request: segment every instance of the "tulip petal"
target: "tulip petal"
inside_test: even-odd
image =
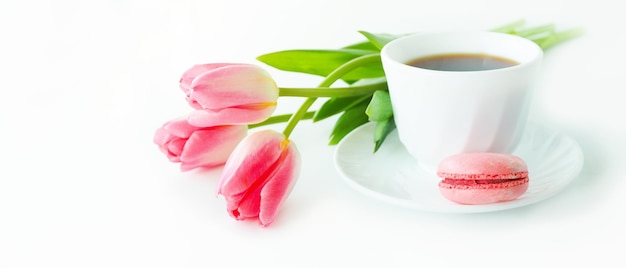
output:
[[[167,152],[167,156],[171,162],[177,162],[181,161],[180,158],[181,155],[185,146],[186,140],[182,139],[175,139],[170,141],[170,142],[166,144]]]
[[[247,126],[219,126],[195,131],[186,142],[180,158],[181,162],[181,170],[185,171],[192,168],[201,167],[208,168],[224,164],[228,158],[230,154],[241,140],[246,136],[247,130]]]
[[[180,87],[186,94],[189,94],[191,88],[191,84],[193,80],[199,75],[203,73],[208,72],[214,69],[230,65],[234,65],[229,63],[212,63],[210,64],[201,64],[195,65],[190,68],[183,73],[179,81]]]
[[[240,64],[238,65],[230,65],[212,69],[211,71],[202,73],[193,79],[190,86],[189,97],[197,102],[205,109],[221,109],[251,104],[268,103],[276,102],[279,92],[277,85],[268,72],[258,66],[247,64]]]
[[[260,212],[260,206],[261,202],[260,195],[261,187],[256,187],[248,192],[244,192],[237,200],[233,199],[234,203],[239,205],[232,209],[227,209],[230,216],[238,220],[243,220],[251,218],[257,218]]]
[[[203,109],[202,105],[201,105],[196,101],[197,100],[191,99],[188,95],[186,99],[188,103],[193,109],[195,109],[199,110]]]
[[[284,137],[282,134],[269,130],[265,130],[253,133],[242,140],[234,150],[226,163],[220,180],[218,183],[218,194],[222,194],[225,196],[235,196],[246,191],[254,182],[266,172],[279,157],[281,153],[280,144]]]
[[[296,182],[300,168],[300,156],[294,144],[290,142],[288,146],[284,151],[284,160],[278,165],[278,169],[263,188],[261,192],[261,200],[259,218],[261,225],[266,226],[270,225],[274,220],[283,201],[287,198]]]
[[[254,109],[229,108],[216,111],[206,110],[195,110],[191,112],[187,120],[189,124],[200,127],[206,127],[222,125],[250,124],[259,123],[270,117],[276,108],[275,103],[273,105],[269,105],[265,107],[256,107]]]
[[[179,138],[189,138],[192,133],[198,129],[199,128],[195,126],[190,124],[184,118],[182,119],[178,119],[170,121],[163,125],[163,129],[165,130],[171,135],[175,136]]]
[[[158,145],[159,145],[159,148],[164,152],[165,148],[164,148],[160,145],[164,145],[165,144],[171,139],[172,135],[162,127],[156,130],[153,138],[153,142]]]

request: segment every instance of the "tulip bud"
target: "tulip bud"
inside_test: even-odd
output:
[[[218,194],[223,195],[226,201],[228,213],[235,219],[240,220],[258,217],[261,225],[267,226],[273,222],[281,205],[291,191],[299,174],[300,162],[300,156],[296,146],[281,133],[270,130],[264,130],[249,135],[237,146],[226,163],[218,185]]]
[[[216,63],[212,64],[195,65],[184,73],[180,80],[180,88],[186,93],[188,102],[196,111],[192,112],[188,120],[193,125],[204,127],[219,125],[246,124],[259,123],[270,117],[276,107],[279,94],[279,89],[276,83],[264,69],[255,65],[245,64]]]
[[[236,146],[247,135],[247,125],[233,126],[198,127],[190,125],[185,119],[176,119],[166,123],[160,128],[156,132],[153,139],[154,143],[158,145],[160,150],[173,162],[181,162],[181,171],[187,171],[196,168],[208,168],[218,166],[224,164]]]

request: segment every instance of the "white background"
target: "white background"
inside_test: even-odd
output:
[[[455,267],[478,264],[488,267],[615,267],[624,265],[626,187],[624,181],[626,121],[624,14],[614,0],[439,1],[343,1],[333,0],[301,1],[242,1],[220,0],[38,1],[1,1],[0,6],[0,127],[0,267]],[[223,200],[215,196],[215,186],[220,170],[180,173],[177,164],[170,163],[151,141],[155,130],[164,122],[191,111],[177,85],[181,73],[193,64],[211,62],[255,62],[256,55],[292,48],[336,48],[362,40],[357,30],[395,34],[438,29],[486,29],[526,17],[531,22],[554,22],[562,26],[583,26],[586,35],[547,51],[542,81],[535,95],[531,113],[532,119],[561,130],[578,141],[585,153],[585,165],[579,177],[559,195],[537,204],[501,212],[465,215],[425,213],[398,208],[365,197],[342,182],[331,160],[335,147],[325,146],[334,120],[300,124],[291,136],[303,156],[302,175],[276,221],[268,228],[261,228],[256,221],[237,222],[227,215]],[[281,86],[311,86],[320,79],[270,71]],[[281,99],[278,112],[291,111],[300,104],[300,99]]]

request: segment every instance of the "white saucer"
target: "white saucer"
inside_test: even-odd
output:
[[[395,131],[388,136],[385,142],[377,152],[373,154],[373,139],[374,123],[368,123],[356,129],[345,137],[337,146],[334,158],[337,169],[349,186],[368,196],[399,206],[422,211],[457,213],[471,213],[504,210],[536,203],[556,194],[567,186],[581,171],[583,164],[583,154],[579,145],[572,139],[552,129],[536,124],[529,124],[522,140],[517,149],[512,153],[524,159],[528,165],[530,182],[527,192],[516,200],[484,205],[461,205],[447,200],[440,195],[437,185],[441,179],[431,172],[421,169],[401,144]]]

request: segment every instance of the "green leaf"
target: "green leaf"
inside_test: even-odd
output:
[[[370,121],[376,122],[374,133],[374,141],[375,145],[374,152],[378,150],[385,140],[388,135],[396,128],[393,113],[389,92],[380,90],[374,93],[370,102],[366,110],[366,114],[368,115]]]
[[[530,39],[537,43],[544,51],[559,43],[564,42],[568,40],[579,36],[583,34],[584,30],[580,28],[573,28],[575,29],[563,30],[565,31],[556,32],[546,37],[537,39]]]
[[[317,122],[332,116],[340,113],[362,102],[371,96],[356,96],[354,97],[331,98],[326,101],[319,109],[316,113],[313,118],[313,122]]]
[[[365,31],[359,31],[359,34],[360,33],[366,37],[370,42],[373,45],[379,50],[383,50],[381,49],[388,43],[402,36],[402,35],[380,34],[375,34]]]
[[[374,140],[375,144],[374,153],[379,149],[385,140],[388,135],[396,128],[395,122],[393,117],[391,117],[386,120],[376,122],[376,124],[374,132]]]
[[[367,50],[375,52],[377,52],[381,50],[375,46],[370,42],[369,41],[365,41],[363,42],[362,42],[354,44],[344,47],[344,49],[352,49]]]
[[[384,121],[388,119],[393,116],[393,113],[391,101],[389,93],[386,91],[381,90],[377,90],[373,95],[371,100],[366,110],[366,114],[368,115],[370,121]]]
[[[511,34],[515,32],[515,28],[516,29],[525,25],[526,21],[524,19],[520,19],[498,27],[490,30],[490,31],[497,32],[505,33],[509,33]]]
[[[367,99],[362,102],[347,110],[338,118],[332,131],[329,143],[329,145],[335,145],[339,143],[346,135],[358,127],[370,121],[365,113],[365,111],[369,103],[369,99]]]
[[[387,81],[386,77],[382,76],[383,77],[368,78],[364,78],[359,80],[355,82],[352,86],[361,86],[374,84],[381,83],[386,83]]]
[[[279,70],[304,73],[322,76],[326,76],[343,64],[357,57],[376,53],[370,50],[352,49],[340,49],[338,50],[290,50],[280,51],[262,55],[257,58],[260,61]],[[352,71],[344,76],[342,80],[351,81],[355,81],[364,78],[371,78],[384,76],[384,72],[382,67],[382,63],[379,60],[377,63],[364,65]]]
[[[522,28],[515,31],[512,33],[515,35],[526,38],[529,38],[536,35],[542,35],[551,34],[553,33],[555,29],[555,25],[553,24],[546,24],[544,25],[532,27]]]

